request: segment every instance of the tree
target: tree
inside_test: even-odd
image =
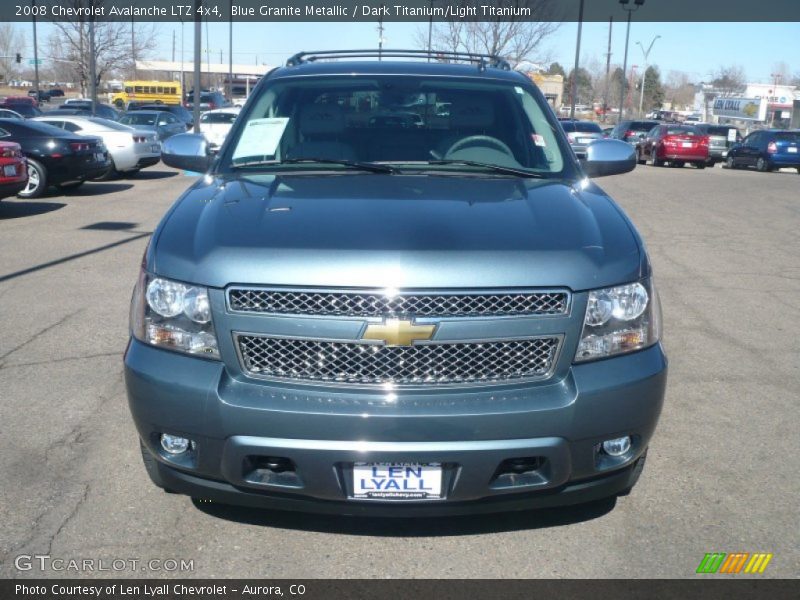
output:
[[[733,65],[726,67],[721,67],[712,73],[712,78],[710,82],[719,95],[725,97],[729,97],[743,92],[746,86],[746,80],[744,72],[741,66]]]
[[[564,68],[558,62],[554,62],[550,64],[546,74],[551,75],[560,75],[566,79],[566,72]]]
[[[134,60],[142,58],[156,48],[156,30],[154,24],[114,22],[95,22],[95,64],[96,78],[95,85],[99,85],[102,78],[116,72],[133,72]],[[89,21],[84,18],[69,20],[53,22],[55,30],[49,41],[50,60],[70,65],[73,75],[72,79],[78,81],[83,95],[88,94],[91,50],[89,40]],[[99,6],[103,4],[103,0],[65,0],[61,3],[74,8],[84,8],[90,5]]]
[[[24,36],[17,29],[14,23],[4,22],[0,24],[0,71],[5,77],[6,82],[15,77],[25,65],[16,63],[15,59],[17,53],[24,55],[26,52],[26,45]]]
[[[541,48],[543,40],[556,31],[559,25],[557,21],[557,0],[513,0],[504,6],[516,8],[529,8],[531,16],[521,17],[498,16],[487,19],[483,16],[481,21],[466,19],[433,24],[432,45],[434,50],[494,55],[504,58],[515,65],[525,61],[541,62],[544,58]],[[427,29],[417,32],[416,41],[418,46],[427,48]],[[480,2],[469,0],[461,5],[475,5],[481,15]]]
[[[660,71],[656,65],[650,65],[645,72],[644,81],[644,98],[642,106],[644,111],[654,108],[662,108],[665,95],[663,87],[661,83]]]
[[[564,105],[572,105],[572,83],[574,77],[576,84],[576,91],[575,104],[586,104],[591,105],[593,100],[593,94],[592,79],[590,74],[586,69],[579,67],[576,72],[574,69],[569,73],[564,85]]]
[[[695,86],[690,82],[687,73],[672,70],[667,74],[666,81],[664,85],[665,101],[670,104],[673,110],[684,110],[688,107],[693,104],[695,95]]]
[[[629,83],[623,72],[621,67],[616,67],[612,72],[610,79],[609,102],[610,107],[615,108],[619,107],[621,102],[620,93],[621,86],[624,90],[625,95],[627,95],[629,91]]]

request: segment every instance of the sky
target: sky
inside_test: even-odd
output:
[[[643,53],[637,42],[646,48],[656,35],[661,36],[653,45],[647,64],[657,64],[664,78],[672,70],[685,72],[694,83],[711,79],[711,73],[722,66],[738,65],[744,69],[748,82],[771,82],[776,63],[784,61],[792,74],[800,74],[800,23],[664,23],[634,22],[631,26],[628,65],[644,65]],[[310,50],[377,47],[378,37],[376,24],[360,23],[234,23],[233,63],[279,65],[298,50]],[[577,23],[565,23],[543,43],[542,54],[549,61],[559,61],[568,72],[574,65]],[[581,64],[594,60],[604,67],[608,38],[608,22],[582,24]],[[415,33],[420,32],[427,36],[427,23],[384,23],[384,48],[415,48]],[[153,58],[171,60],[173,30],[176,38],[176,60],[180,60],[181,24],[162,23],[158,25],[159,43]],[[208,26],[211,62],[228,61],[228,23],[213,23]],[[612,34],[612,64],[621,64],[624,52],[626,22],[614,22]],[[193,44],[193,25],[186,24],[183,33],[186,60],[190,60]],[[40,36],[46,35],[51,25],[40,24]],[[18,25],[30,39],[30,27],[26,24]]]

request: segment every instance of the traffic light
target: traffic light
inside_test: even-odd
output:
[[[16,53],[16,58],[15,56],[16,63],[20,63],[22,62],[22,58],[20,53]]]

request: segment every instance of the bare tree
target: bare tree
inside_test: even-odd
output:
[[[676,111],[680,106],[682,110],[694,103],[695,87],[690,81],[688,76],[685,72],[672,70],[668,72],[664,86],[665,95],[665,99]]]
[[[5,77],[6,82],[16,77],[24,67],[22,64],[17,64],[15,58],[17,53],[24,55],[26,51],[26,44],[24,35],[18,30],[15,24],[8,22],[4,22],[0,24],[0,71]]]
[[[156,25],[143,23],[105,22],[95,22],[95,52],[96,86],[106,76],[122,72],[133,72],[133,58],[141,59],[156,48]],[[86,95],[89,85],[89,64],[91,53],[89,41],[89,20],[85,18],[53,22],[55,29],[47,47],[50,54],[47,59],[69,65],[73,75],[72,79],[78,82],[83,95]],[[104,0],[63,0],[63,4],[76,8],[102,5]]]
[[[736,95],[743,92],[746,86],[746,79],[744,71],[742,67],[737,65],[733,65],[725,67],[721,67],[712,73],[710,82],[718,93],[719,96],[727,97]]]
[[[514,0],[503,6],[530,9],[530,16],[522,17],[513,17],[501,16],[479,21],[467,19],[433,24],[432,46],[434,50],[488,54],[505,58],[514,65],[525,61],[544,62],[549,58],[543,51],[541,43],[558,29],[557,0]],[[427,48],[427,29],[417,31],[416,40],[418,46]],[[463,6],[474,5],[481,15],[481,4],[475,0],[468,0],[459,4]]]

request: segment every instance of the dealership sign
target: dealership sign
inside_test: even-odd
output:
[[[717,117],[746,120],[763,121],[766,119],[767,106],[767,98],[718,98],[714,101],[713,110],[713,114]]]

